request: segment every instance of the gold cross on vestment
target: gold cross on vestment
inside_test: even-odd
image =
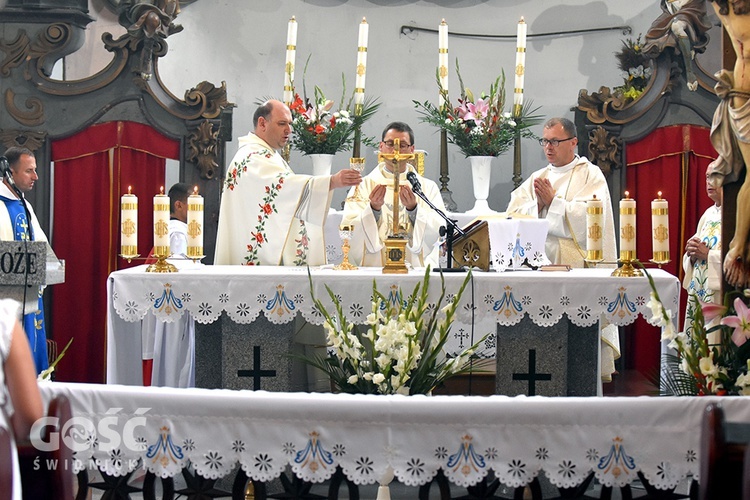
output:
[[[394,185],[393,198],[393,217],[392,236],[396,236],[400,234],[399,221],[400,221],[399,206],[400,172],[401,174],[400,162],[413,159],[417,156],[413,153],[400,153],[400,139],[397,138],[393,140],[393,153],[380,153],[380,157],[393,162]]]

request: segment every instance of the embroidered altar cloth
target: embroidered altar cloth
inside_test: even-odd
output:
[[[145,273],[146,265],[111,273],[109,285],[110,299],[117,315],[127,322],[137,322],[149,313],[166,322],[172,322],[189,311],[199,323],[214,323],[224,311],[235,323],[250,324],[261,314],[274,324],[289,323],[299,313],[312,324],[322,324],[323,318],[310,299],[310,284],[307,267],[204,266],[184,269],[175,274]],[[576,326],[591,326],[598,322],[601,315],[618,326],[630,324],[641,314],[650,319],[650,311],[646,305],[651,290],[646,278],[620,278],[611,276],[612,269],[575,269],[567,272],[519,271],[501,273],[473,271],[473,279],[462,296],[457,319],[464,324],[487,320],[506,326],[517,324],[526,314],[539,326],[554,326],[565,314]],[[348,320],[362,324],[371,309],[372,282],[377,282],[378,289],[391,301],[407,300],[415,285],[424,278],[424,269],[411,271],[404,275],[382,274],[381,268],[362,268],[356,271],[336,271],[332,269],[310,268],[314,293],[327,308],[332,306],[325,287],[329,287],[338,295]],[[676,315],[680,289],[677,278],[660,269],[650,270],[664,304]],[[452,300],[466,274],[451,273],[444,276],[447,290],[445,301]],[[429,288],[433,301],[439,297],[441,275],[431,272]],[[433,303],[434,308],[447,305]]]
[[[750,399],[741,397],[661,398],[563,398],[488,396],[392,396],[292,393],[279,393],[199,389],[148,388],[51,382],[40,385],[45,401],[61,393],[70,399],[76,424],[63,426],[62,441],[76,444],[76,472],[93,460],[100,470],[120,477],[142,466],[160,477],[173,477],[190,464],[201,477],[216,478],[229,474],[238,463],[252,480],[268,481],[279,476],[288,465],[299,478],[316,484],[330,478],[338,466],[355,484],[373,484],[392,470],[399,481],[411,486],[426,484],[442,469],[448,480],[460,486],[474,485],[492,471],[503,484],[519,488],[544,473],[555,486],[571,488],[582,483],[591,471],[604,486],[621,487],[635,480],[639,471],[658,489],[672,488],[688,475],[698,476],[701,420],[707,403],[720,401],[729,421],[750,421]]]

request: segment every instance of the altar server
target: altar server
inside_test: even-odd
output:
[[[270,265],[320,265],[326,263],[324,225],[329,209],[333,189],[357,185],[361,180],[360,173],[352,169],[343,169],[331,176],[313,176],[296,174],[278,152],[288,143],[292,130],[291,112],[285,104],[271,99],[257,109],[253,118],[254,132],[239,139],[240,147],[228,169],[221,201],[216,248],[215,264]]]
[[[545,247],[547,256],[553,264],[566,264],[576,268],[584,267],[586,252],[586,202],[594,196],[603,201],[604,212],[603,249],[603,259],[611,265],[617,260],[613,212],[607,181],[600,168],[587,159],[576,154],[577,140],[575,125],[567,118],[551,118],[545,123],[540,141],[549,164],[535,172],[511,193],[511,199],[506,211],[546,219],[550,225]],[[602,380],[609,381],[614,370],[614,362],[619,356],[619,337],[616,325],[602,325]]]
[[[403,161],[384,160],[365,178],[360,186],[351,190],[345,204],[342,226],[353,226],[349,259],[356,264],[364,266],[383,266],[384,240],[393,232],[393,209],[394,171],[399,173],[399,226],[403,227],[408,237],[406,261],[417,268],[427,265],[438,266],[439,252],[436,242],[439,238],[439,231],[444,221],[435,211],[413,192],[407,173],[414,172],[424,194],[439,210],[446,211],[437,183],[418,175],[413,165]],[[399,140],[400,154],[414,154],[414,134],[410,126],[402,122],[392,122],[383,130],[379,147],[381,153],[390,154],[394,153],[395,139]],[[359,199],[354,197],[358,191]]]
[[[40,226],[32,206],[25,200],[25,194],[31,191],[38,178],[36,160],[33,152],[26,148],[12,147],[7,149],[4,155],[8,168],[2,173],[3,179],[0,187],[0,240],[7,241],[15,240],[48,241]],[[38,293],[37,308],[24,311],[23,324],[27,336],[38,373],[48,368],[46,329],[42,296],[43,288],[39,288],[29,293]]]
[[[170,323],[159,321],[153,314],[148,314],[143,320],[142,326],[143,332],[142,337],[144,345],[143,359],[152,359],[150,385],[187,388],[195,386],[195,320],[186,310],[179,319]],[[187,202],[191,187],[185,183],[176,183],[169,189],[170,211],[169,232],[171,257],[178,258],[170,261],[179,268],[194,265],[187,258]],[[148,385],[148,371],[143,384]]]

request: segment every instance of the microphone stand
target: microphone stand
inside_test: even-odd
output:
[[[466,272],[464,268],[452,268],[453,255],[453,243],[455,234],[457,233],[462,236],[466,233],[457,225],[457,221],[448,217],[443,211],[435,206],[426,196],[422,191],[418,181],[415,179],[408,178],[412,185],[412,191],[418,196],[439,215],[445,220],[446,226],[441,227],[440,232],[440,236],[445,236],[446,240],[447,268],[436,268],[432,270],[435,272]]]

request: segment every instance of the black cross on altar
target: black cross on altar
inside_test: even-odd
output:
[[[458,339],[459,341],[459,345],[458,347],[462,349],[464,348],[464,344],[463,340],[469,338],[470,334],[464,331],[465,330],[460,328],[458,332],[454,334],[454,338]]]
[[[536,373],[536,349],[529,349],[529,372],[524,374],[520,373],[513,373],[512,380],[529,380],[528,396],[535,396],[535,382],[538,380],[542,380],[551,381],[551,374]]]
[[[253,377],[253,390],[261,390],[261,377],[276,377],[276,370],[264,370],[260,369],[261,359],[261,353],[260,355],[261,347],[259,346],[254,346],[253,355],[253,369],[249,370],[237,370],[237,377]]]

